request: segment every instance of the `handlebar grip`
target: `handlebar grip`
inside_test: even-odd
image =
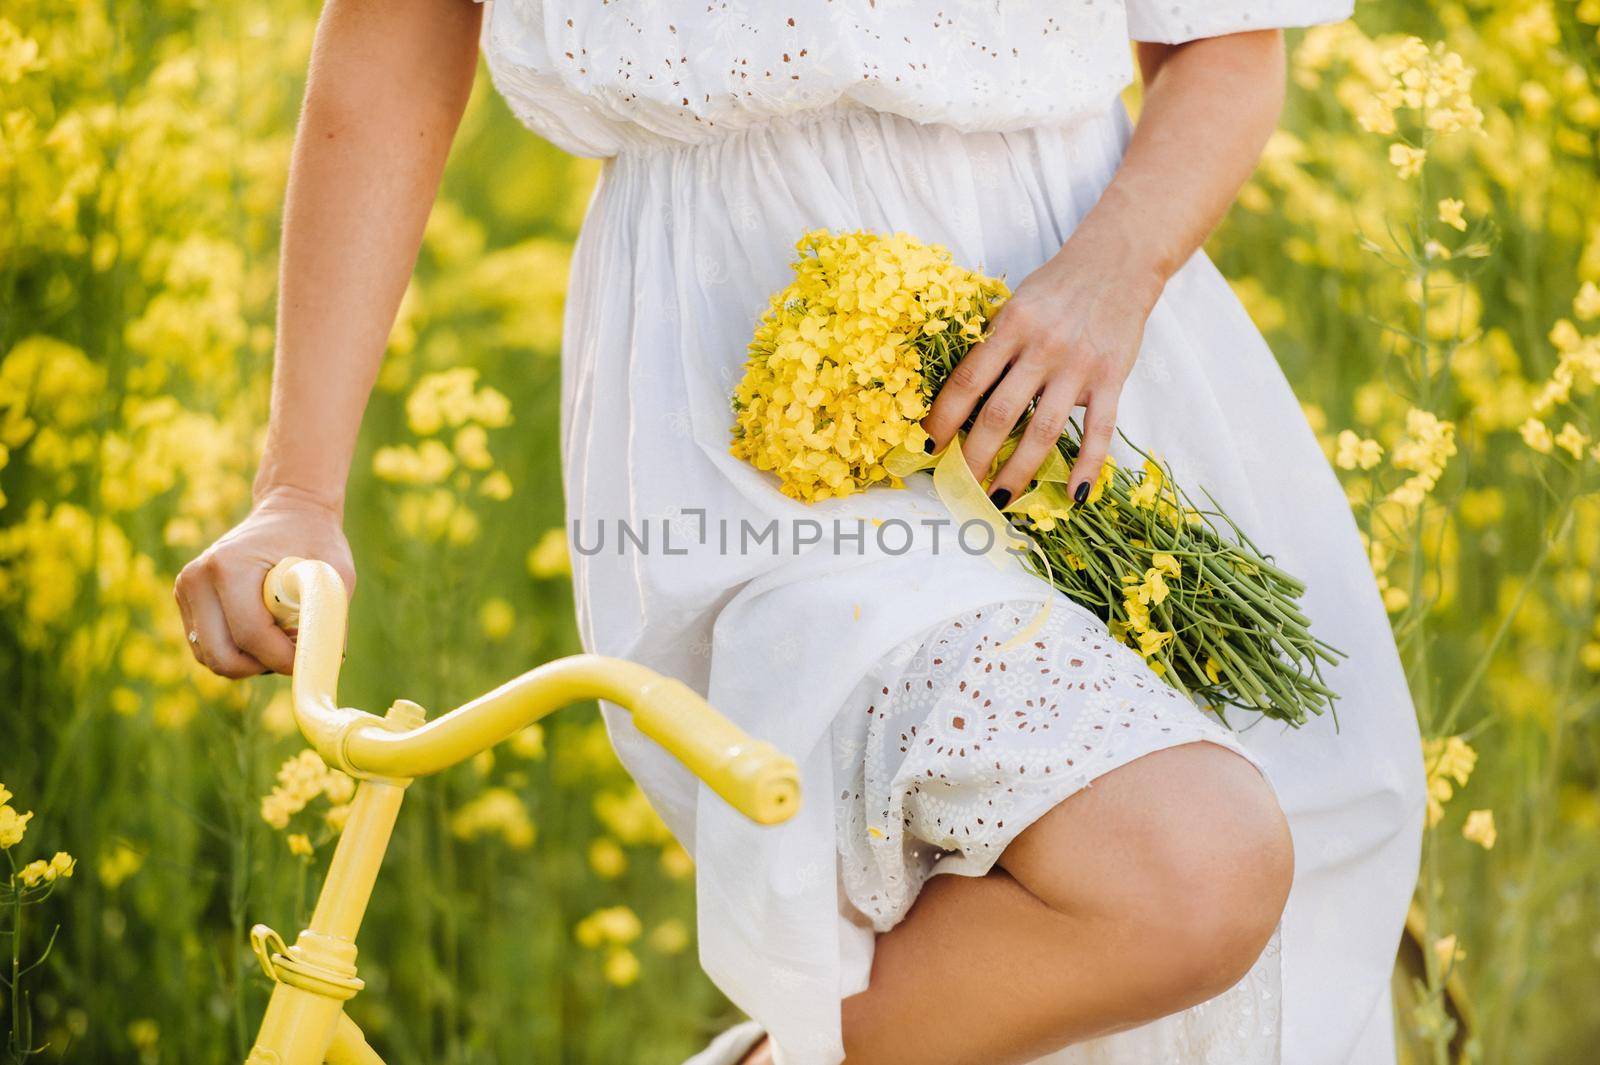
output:
[[[793,760],[768,743],[754,739],[720,714],[693,690],[675,678],[657,677],[642,687],[632,717],[638,728],[664,747],[725,800],[758,823],[768,825],[784,822],[797,811],[800,799],[799,773]]]
[[[292,635],[298,627],[300,610],[300,595],[293,582],[289,581],[289,571],[304,559],[289,555],[273,565],[264,579],[262,590],[263,602],[277,625],[287,633]]]

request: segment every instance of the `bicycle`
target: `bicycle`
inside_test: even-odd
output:
[[[263,599],[278,625],[297,639],[292,690],[293,714],[303,736],[327,764],[360,781],[309,923],[292,946],[265,924],[252,927],[250,944],[274,988],[247,1065],[383,1065],[344,1007],[364,987],[356,968],[356,936],[374,887],[407,786],[416,778],[441,772],[495,745],[527,725],[572,702],[602,698],[629,709],[635,723],[740,812],[760,824],[779,824],[799,809],[799,775],[793,761],[767,743],[751,739],[684,684],[629,661],[585,654],[548,662],[429,722],[421,705],[398,698],[383,717],[336,703],[347,613],[345,590],[333,567],[321,562],[287,557],[272,568],[263,582]]]

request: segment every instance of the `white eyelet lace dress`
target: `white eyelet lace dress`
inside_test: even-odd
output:
[[[790,753],[801,766],[804,801],[793,821],[765,830],[743,820],[609,707],[606,715],[620,756],[697,862],[701,962],[722,990],[771,1032],[782,1065],[831,1065],[842,1059],[838,1003],[867,985],[875,934],[902,919],[930,874],[981,875],[1030,821],[1106,772],[1155,750],[1205,739],[1250,757],[1274,785],[1295,835],[1296,879],[1278,936],[1245,980],[1219,998],[1138,1029],[1057,1052],[1052,1064],[1381,1065],[1394,1061],[1388,979],[1418,860],[1423,794],[1418,734],[1398,657],[1346,500],[1271,353],[1216,269],[1198,253],[1166,285],[1120,404],[1120,426],[1191,485],[1203,485],[1261,546],[1309,583],[1305,606],[1319,634],[1350,655],[1328,678],[1340,694],[1339,716],[1292,732],[1266,721],[1234,734],[1167,688],[1096,619],[1025,572],[954,548],[949,516],[927,480],[807,507],[781,496],[769,477],[729,456],[730,399],[756,319],[787,276],[795,239],[815,227],[904,231],[950,248],[959,262],[1018,282],[1057,251],[1115,173],[1131,128],[1118,96],[1133,74],[1128,40],[1170,41],[1346,18],[1347,0],[494,0],[482,39],[495,84],[527,126],[571,152],[607,159],[573,259],[564,345],[563,448],[580,629],[589,650],[635,659],[691,683],[739,725]],[[1048,597],[1054,602],[1044,626],[1009,645]]]

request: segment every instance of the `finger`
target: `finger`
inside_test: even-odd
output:
[[[1041,465],[1056,446],[1067,425],[1078,398],[1079,386],[1076,381],[1064,383],[1060,379],[1049,383],[1041,394],[1016,449],[990,484],[990,498],[997,507],[1004,508],[1010,501],[1023,493]]]
[[[195,638],[189,641],[194,655],[200,663],[221,676],[238,679],[262,673],[263,667],[258,661],[238,648],[228,629],[222,604],[215,589],[209,580],[198,580],[185,590],[190,612],[190,632]]]
[[[996,335],[973,346],[956,366],[939,390],[929,414],[922,422],[922,427],[930,438],[928,450],[930,454],[944,449],[972,414],[984,396],[1005,373],[1015,351],[1015,346],[1007,336]]]
[[[174,581],[173,592],[173,597],[179,611],[181,620],[185,633],[192,631],[192,614],[184,590],[187,574],[180,573],[179,577]]]
[[[963,446],[963,453],[974,476],[981,482],[986,478],[992,461],[1011,433],[1021,421],[1029,406],[1044,385],[1043,369],[1019,359],[1013,363],[984,401]]]
[[[1068,483],[1075,501],[1080,504],[1086,501],[1094,481],[1099,475],[1108,452],[1115,426],[1119,391],[1112,389],[1105,389],[1091,394],[1086,405],[1084,430],[1078,457],[1073,466]]]
[[[262,600],[261,584],[269,568],[264,565],[259,568],[231,569],[221,582],[218,592],[228,630],[234,645],[267,669],[285,675],[292,673],[295,648],[294,642],[277,626]]]

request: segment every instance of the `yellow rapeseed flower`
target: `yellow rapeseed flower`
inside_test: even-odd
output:
[[[605,945],[624,946],[636,940],[642,932],[642,924],[633,910],[624,905],[598,909],[580,920],[575,929],[575,937],[579,944],[589,949],[597,949]]]
[[[1439,201],[1437,207],[1439,221],[1460,231],[1464,231],[1468,228],[1464,215],[1465,201],[1453,198],[1444,198]]]
[[[1346,429],[1340,432],[1336,440],[1336,450],[1335,463],[1339,468],[1347,470],[1371,470],[1381,461],[1383,450],[1380,444],[1375,440],[1364,438],[1351,430]]]
[[[527,555],[527,569],[532,576],[543,579],[570,575],[571,569],[567,537],[564,529],[559,527],[545,531]]]
[[[591,843],[588,850],[588,862],[592,870],[603,879],[610,880],[622,875],[627,869],[627,856],[621,847],[613,840],[607,837],[600,837]]]
[[[664,873],[671,879],[682,880],[692,875],[694,868],[692,857],[682,846],[673,841],[663,847],[660,857],[660,865]],[[1600,665],[1595,669],[1600,672]]]
[[[1160,499],[1165,479],[1161,466],[1153,461],[1146,459],[1144,466],[1144,474],[1139,484],[1130,493],[1130,500],[1135,507],[1142,509],[1155,509]]]
[[[516,612],[508,601],[500,597],[491,597],[482,604],[479,614],[480,627],[486,638],[495,642],[503,640],[510,634],[516,624]]]
[[[1569,420],[1555,436],[1553,440],[1554,445],[1568,452],[1574,460],[1582,460],[1584,452],[1590,441],[1589,437]]]
[[[1462,836],[1469,841],[1477,844],[1486,850],[1493,849],[1497,839],[1497,833],[1493,811],[1489,809],[1480,809],[1469,812],[1462,829]]]
[[[1596,285],[1595,281],[1589,280],[1583,283],[1573,302],[1573,312],[1580,320],[1587,321],[1600,317],[1600,285]]]
[[[143,863],[143,855],[124,842],[119,842],[98,860],[97,873],[102,883],[109,889],[114,889],[138,872]]]
[[[1426,149],[1413,147],[1396,141],[1389,146],[1389,161],[1394,167],[1399,177],[1403,179],[1409,179],[1421,173],[1427,156]]]
[[[799,239],[792,283],[774,294],[750,344],[744,376],[735,391],[732,454],[776,475],[783,493],[806,502],[846,496],[893,479],[882,463],[897,446],[920,447],[924,435],[918,423],[929,410],[923,375],[924,352],[954,332],[969,344],[1009,293],[1002,282],[955,265],[948,251],[908,236],[817,230]]]
[[[459,839],[471,840],[489,836],[499,836],[511,849],[522,850],[531,847],[536,835],[535,827],[521,799],[509,788],[492,786],[457,810],[450,820],[451,831]]]
[[[533,723],[513,734],[508,741],[509,749],[518,757],[531,760],[542,760],[545,755],[544,732],[543,726],[538,723]]]
[[[1538,452],[1547,454],[1552,451],[1554,443],[1554,437],[1547,425],[1538,419],[1529,417],[1519,428],[1520,435],[1527,446]]]
[[[652,949],[664,955],[674,955],[680,953],[687,948],[691,940],[690,932],[684,922],[675,918],[669,918],[658,925],[649,933],[647,940]]]
[[[618,987],[626,987],[637,981],[640,975],[641,967],[637,957],[630,949],[618,947],[608,951],[602,971],[607,982]]]
[[[27,825],[33,816],[32,812],[20,813],[9,805],[0,805],[0,849],[7,849],[21,842],[26,833]]]
[[[1477,753],[1461,736],[1425,740],[1423,748],[1427,789],[1427,825],[1436,825],[1443,815],[1443,804],[1453,797],[1455,789],[1466,785],[1476,765]]]

